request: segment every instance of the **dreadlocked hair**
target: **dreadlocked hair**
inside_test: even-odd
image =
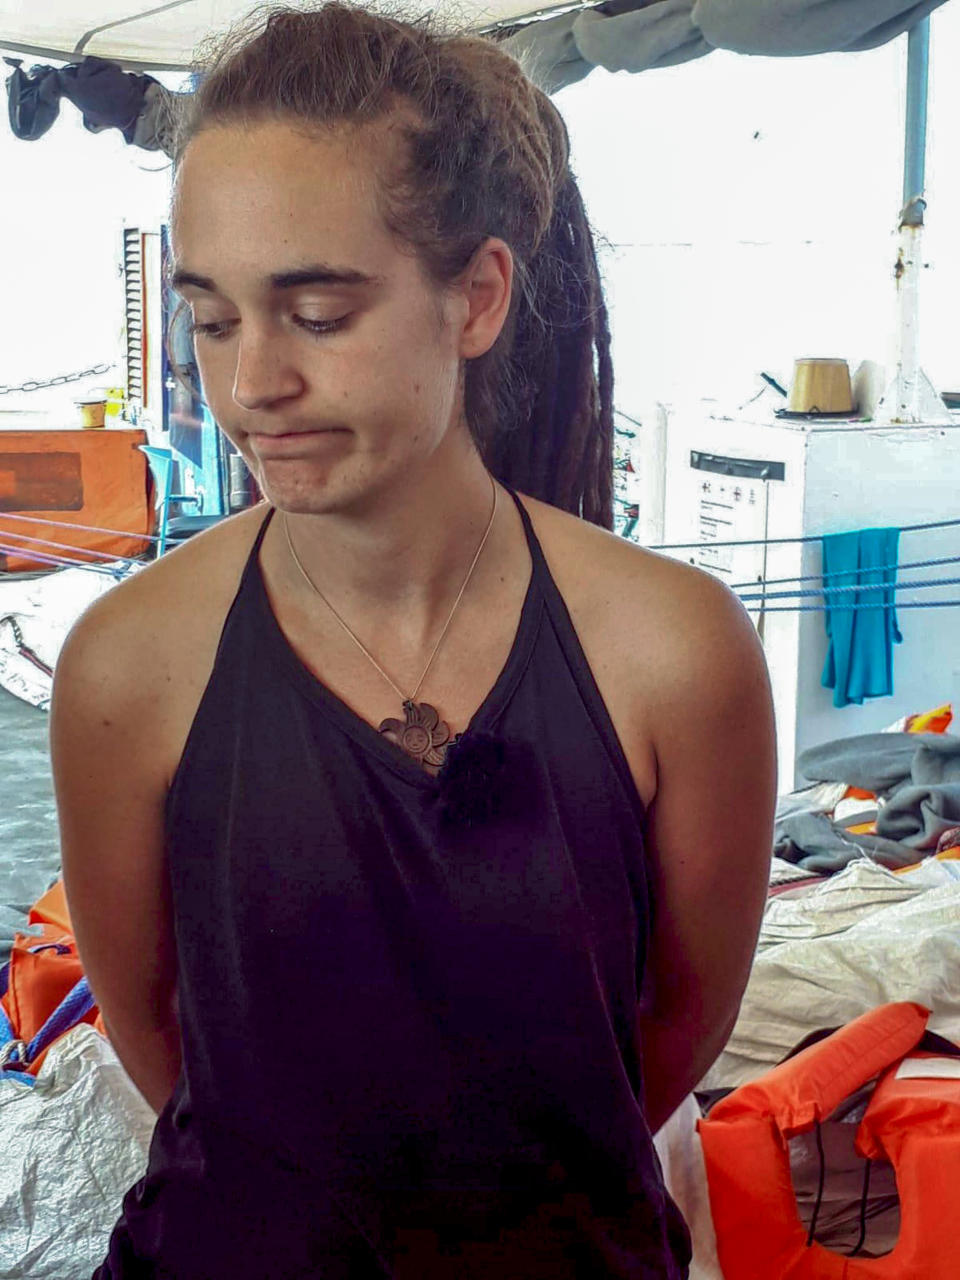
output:
[[[508,243],[514,258],[514,284],[507,318],[493,346],[462,369],[464,414],[472,437],[490,473],[511,486],[608,529],[612,527],[613,447],[613,379],[608,321],[591,227],[569,161],[569,134],[554,104],[493,39],[442,29],[436,15],[390,16],[333,0],[314,11],[264,5],[200,52],[199,85],[176,122],[175,166],[191,138],[208,127],[270,119],[290,120],[309,129],[398,127],[405,146],[390,152],[389,172],[377,174],[376,200],[386,228],[415,254],[438,292],[450,287],[488,236]]]

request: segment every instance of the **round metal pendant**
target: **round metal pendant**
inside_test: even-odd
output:
[[[451,735],[449,726],[441,720],[436,709],[428,703],[417,704],[409,700],[404,703],[405,721],[389,718],[380,723],[379,732],[397,745],[410,757],[427,766],[438,767],[443,763]]]

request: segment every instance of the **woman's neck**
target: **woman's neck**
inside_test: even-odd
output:
[[[359,514],[353,512],[310,515],[278,513],[273,552],[281,569],[284,590],[302,599],[314,594],[292,558],[282,526],[284,521],[297,557],[310,581],[352,628],[372,636],[374,632],[390,631],[404,647],[427,641],[447,619],[489,525],[489,533],[467,587],[475,606],[479,594],[487,597],[505,577],[504,566],[517,555],[515,522],[505,517],[504,491],[494,483],[475,451],[471,451],[472,463],[458,469],[429,472],[413,483],[397,486]]]

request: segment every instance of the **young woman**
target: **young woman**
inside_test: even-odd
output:
[[[196,94],[178,152],[172,222],[177,287],[190,307],[204,392],[217,422],[255,470],[267,503],[223,522],[111,592],[74,627],[58,665],[51,731],[67,893],[84,964],[121,1062],[159,1114],[145,1177],[129,1190],[97,1280],[136,1277],[511,1278],[683,1277],[690,1252],[684,1224],[665,1191],[650,1137],[702,1076],[730,1032],[749,969],[765,893],[776,792],[772,703],[760,643],[739,601],[711,576],[613,537],[610,342],[591,233],[569,164],[567,131],[552,104],[494,44],[331,4],[315,12],[279,11],[226,41]]]

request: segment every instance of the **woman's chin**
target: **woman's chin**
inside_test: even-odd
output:
[[[255,474],[264,497],[272,506],[292,514],[325,514],[340,509],[351,494],[353,487],[347,481],[347,477],[338,473],[340,468],[302,463],[297,466],[286,463],[282,465],[268,463],[261,466]]]

